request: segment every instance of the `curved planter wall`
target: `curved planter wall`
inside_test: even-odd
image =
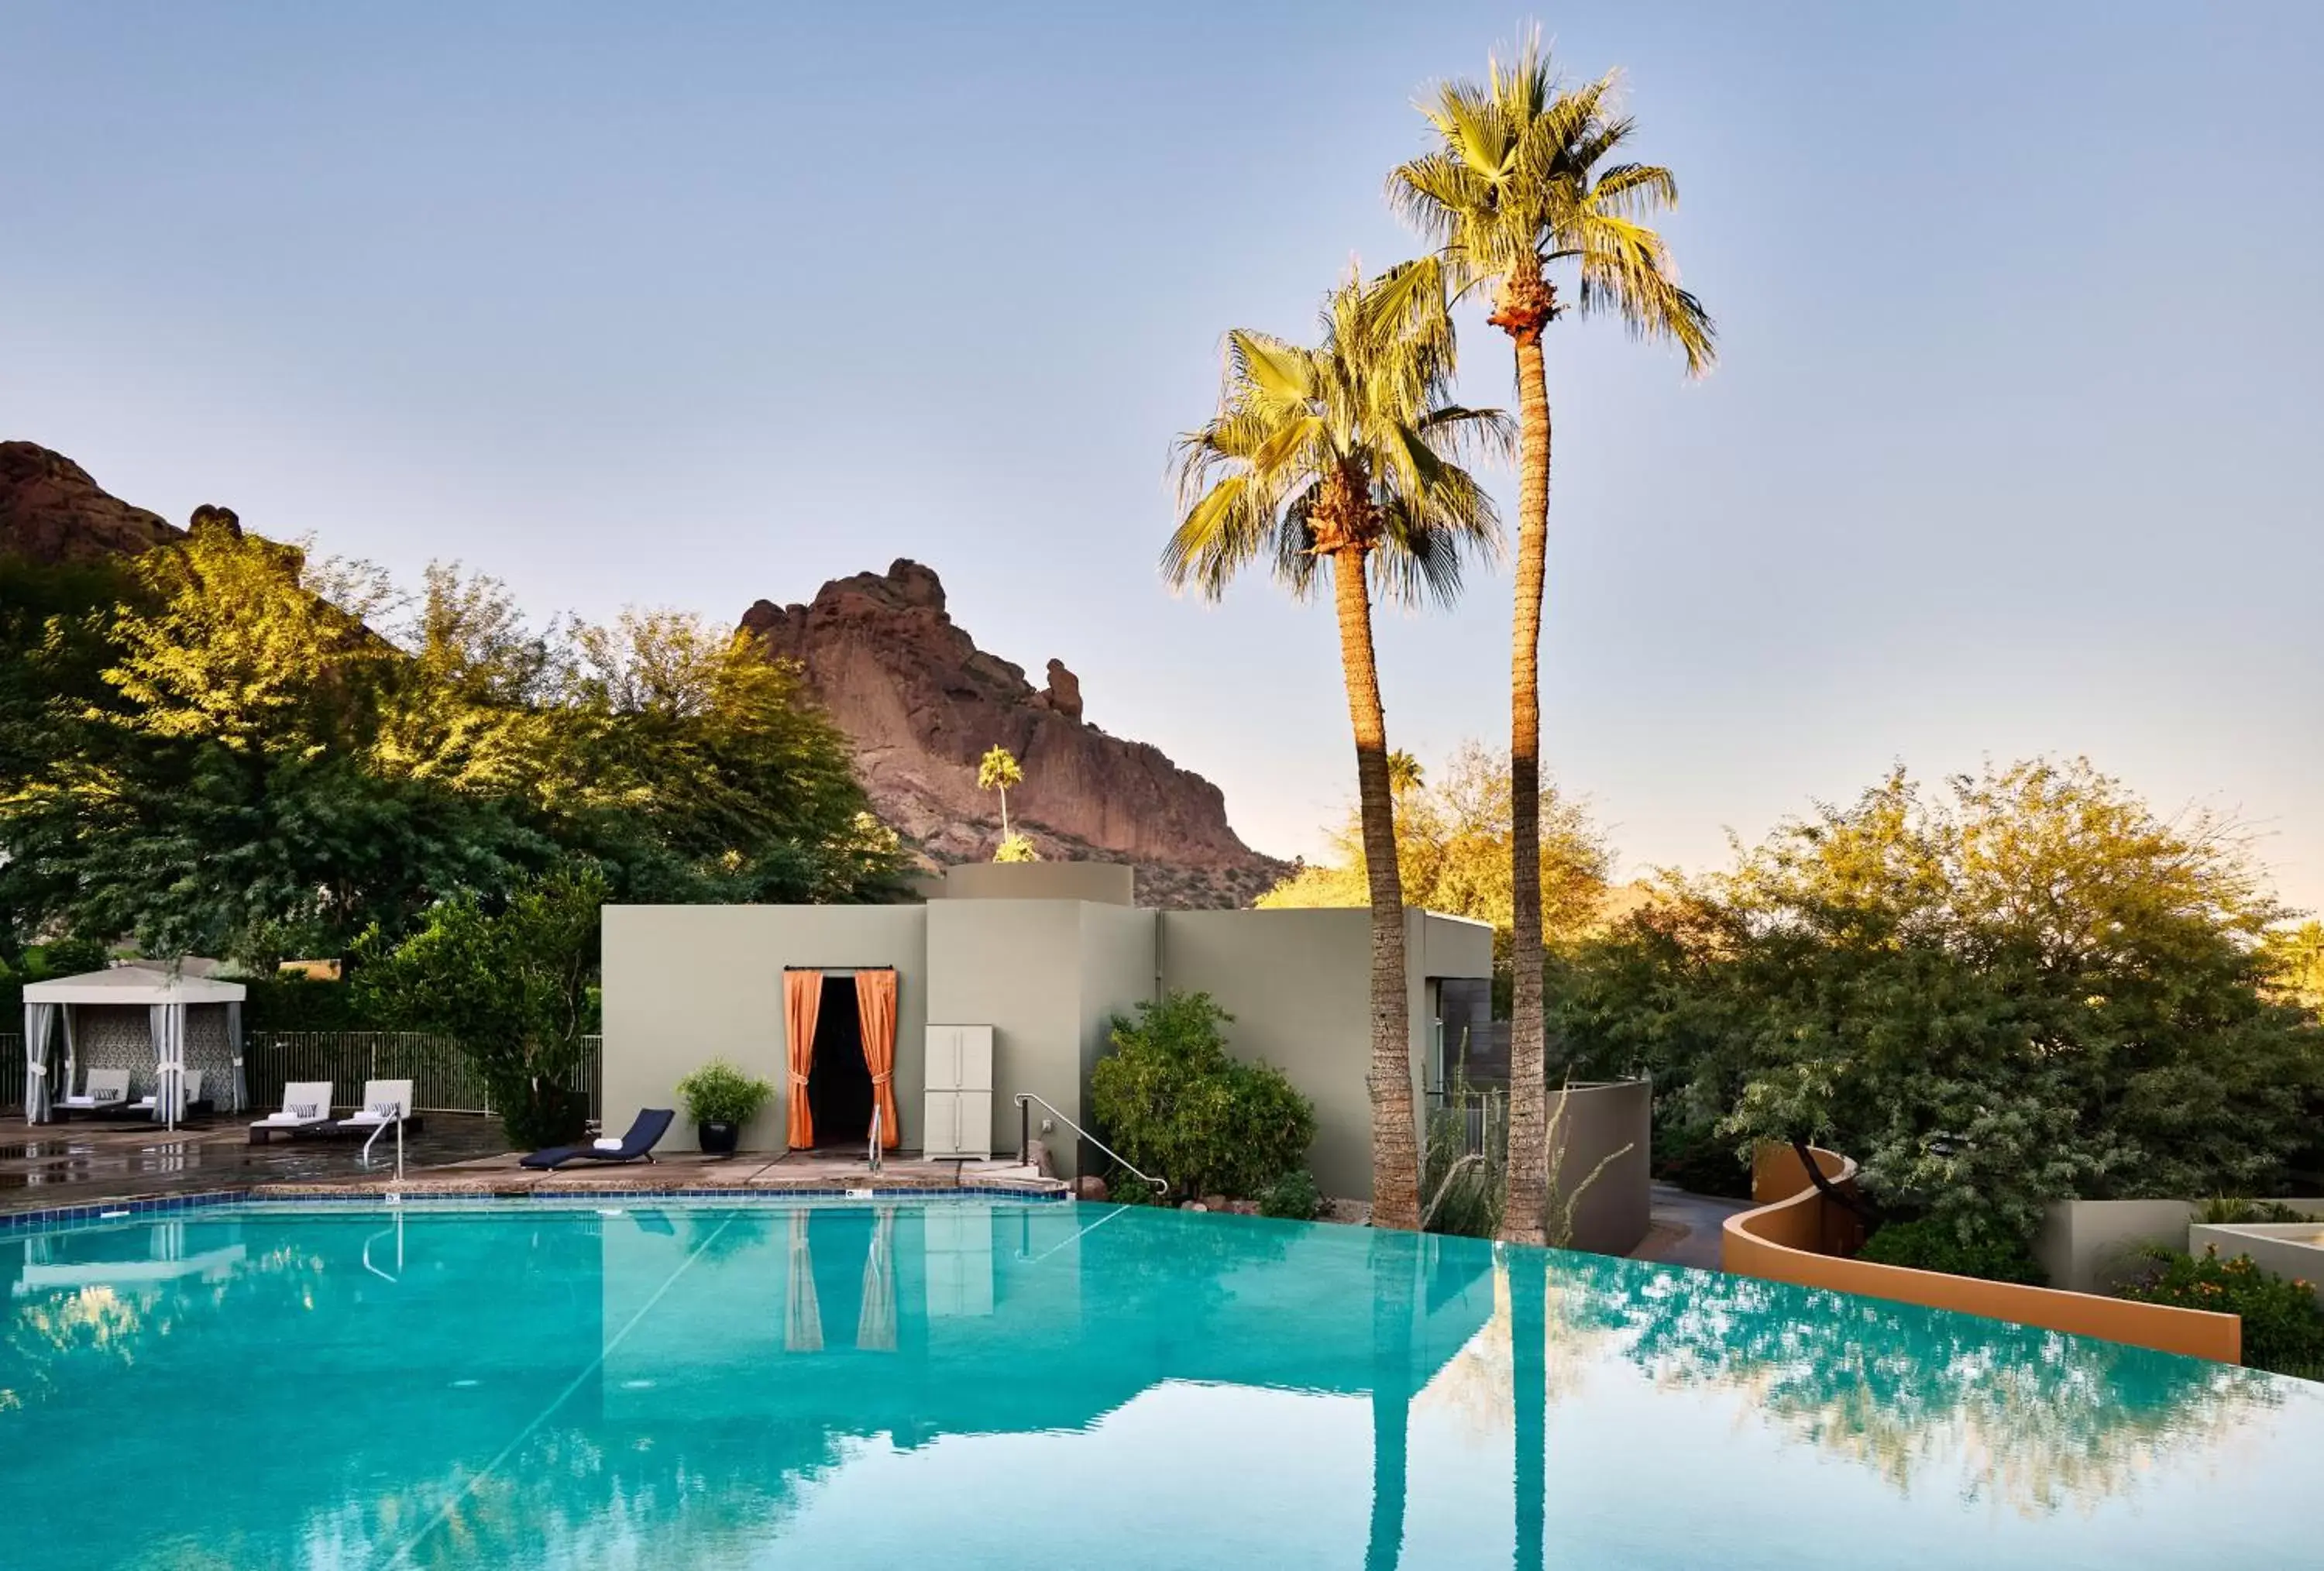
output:
[[[1721,1263],[1729,1273],[1976,1315],[2225,1363],[2241,1363],[2241,1328],[2239,1317],[1961,1277],[1849,1259],[1824,1252],[1837,1222],[1854,1220],[1810,1183],[1794,1153],[1779,1147],[1764,1149],[1754,1167],[1755,1198],[1782,1193],[1785,1197],[1729,1218],[1724,1224]],[[1837,1183],[1852,1183],[1857,1164],[1833,1152],[1815,1151],[1818,1168]]]

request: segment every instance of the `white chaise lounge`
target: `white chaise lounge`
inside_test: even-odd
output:
[[[182,1074],[183,1090],[180,1114],[208,1113],[211,1108],[203,1096],[203,1070],[185,1070]],[[152,1116],[158,1106],[157,1094],[150,1094],[126,1104],[122,1113],[128,1116]]]
[[[368,1134],[387,1124],[401,1122],[410,1130],[417,1130],[420,1121],[410,1114],[414,1082],[410,1079],[367,1080],[360,1107],[346,1118],[337,1121],[332,1127],[336,1132]]]
[[[69,1095],[57,1099],[53,1106],[59,1114],[102,1114],[116,1116],[127,1108],[131,1073],[128,1069],[103,1069],[91,1067],[86,1074],[84,1092],[77,1095]]]
[[[294,1135],[300,1132],[323,1128],[331,1123],[332,1082],[308,1082],[286,1084],[282,1108],[250,1124],[250,1144],[268,1143],[277,1134]]]

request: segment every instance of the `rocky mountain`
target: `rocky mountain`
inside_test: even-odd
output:
[[[899,559],[884,574],[867,573],[825,584],[809,604],[779,606],[761,599],[744,615],[742,625],[804,669],[811,690],[853,741],[859,770],[877,809],[931,864],[988,859],[1001,838],[997,799],[976,789],[977,762],[991,745],[1005,746],[1019,759],[1026,779],[1010,795],[1011,825],[1028,834],[1046,859],[1099,859],[1134,864],[1141,903],[1181,907],[1245,906],[1291,871],[1289,864],[1254,852],[1231,829],[1219,788],[1147,744],[1115,736],[1085,719],[1080,681],[1060,661],[1050,660],[1038,689],[1019,667],[984,652],[946,614],[945,590],[933,569]],[[70,458],[29,441],[0,441],[0,552],[54,564],[136,553],[185,535],[157,514],[112,497]]]
[[[880,814],[932,863],[989,859],[1001,836],[997,800],[976,788],[978,761],[996,744],[1018,758],[1025,781],[1010,793],[1010,824],[1028,836],[1046,859],[1109,859],[1136,865],[1140,903],[1171,906],[1245,905],[1289,871],[1288,864],[1250,850],[1230,827],[1221,790],[1148,744],[1113,736],[1085,719],[1080,681],[1059,660],[1048,661],[1045,686],[1036,689],[1020,667],[983,651],[947,615],[943,584],[929,567],[899,559],[883,574],[865,573],[825,584],[810,603],[780,606],[761,599],[745,612],[741,626],[762,639],[772,654],[798,661],[815,695],[854,743],[859,771]]]
[[[87,471],[64,456],[26,440],[0,441],[0,555],[20,556],[45,563],[95,560],[114,555],[134,554],[184,535],[157,514],[120,501],[101,489]]]

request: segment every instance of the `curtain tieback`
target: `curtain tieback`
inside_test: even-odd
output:
[[[890,1083],[892,1077],[890,1073],[878,1073],[872,1077],[872,1084],[876,1086],[884,1086]]]
[[[48,1073],[47,1064],[36,1061],[28,1065],[29,1072],[34,1076],[44,1077]]]
[[[809,1077],[806,1074],[796,1071],[791,1071],[790,1076],[791,1084],[799,1086],[806,1086],[808,1083]]]

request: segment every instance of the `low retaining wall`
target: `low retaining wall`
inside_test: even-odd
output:
[[[2190,1249],[2190,1231],[2201,1207],[2186,1200],[2140,1199],[2136,1200],[2067,1200],[2049,1204],[2033,1249],[2052,1286],[2078,1292],[2107,1292],[2139,1273],[2138,1252],[2147,1245],[2160,1245],[2175,1251]],[[2311,1198],[2274,1202],[2324,1220],[2324,1201]]]
[[[1794,1152],[1782,1147],[1765,1147],[1754,1161],[1754,1197],[1764,1204],[1725,1221],[1721,1264],[1730,1273],[1974,1315],[2231,1363],[2241,1362],[2241,1324],[2237,1316],[2144,1304],[2053,1289],[2034,1288],[1875,1263],[1825,1252],[1827,1240],[1846,1235],[1856,1224],[1852,1215],[1813,1186]],[[1857,1164],[1835,1152],[1813,1151],[1819,1169],[1837,1186],[1852,1188]]]
[[[1568,1248],[1625,1256],[1645,1238],[1651,1223],[1651,1150],[1652,1085],[1642,1080],[1577,1085],[1552,1090],[1550,1096],[1553,1206],[1586,1184],[1572,1203]]]

